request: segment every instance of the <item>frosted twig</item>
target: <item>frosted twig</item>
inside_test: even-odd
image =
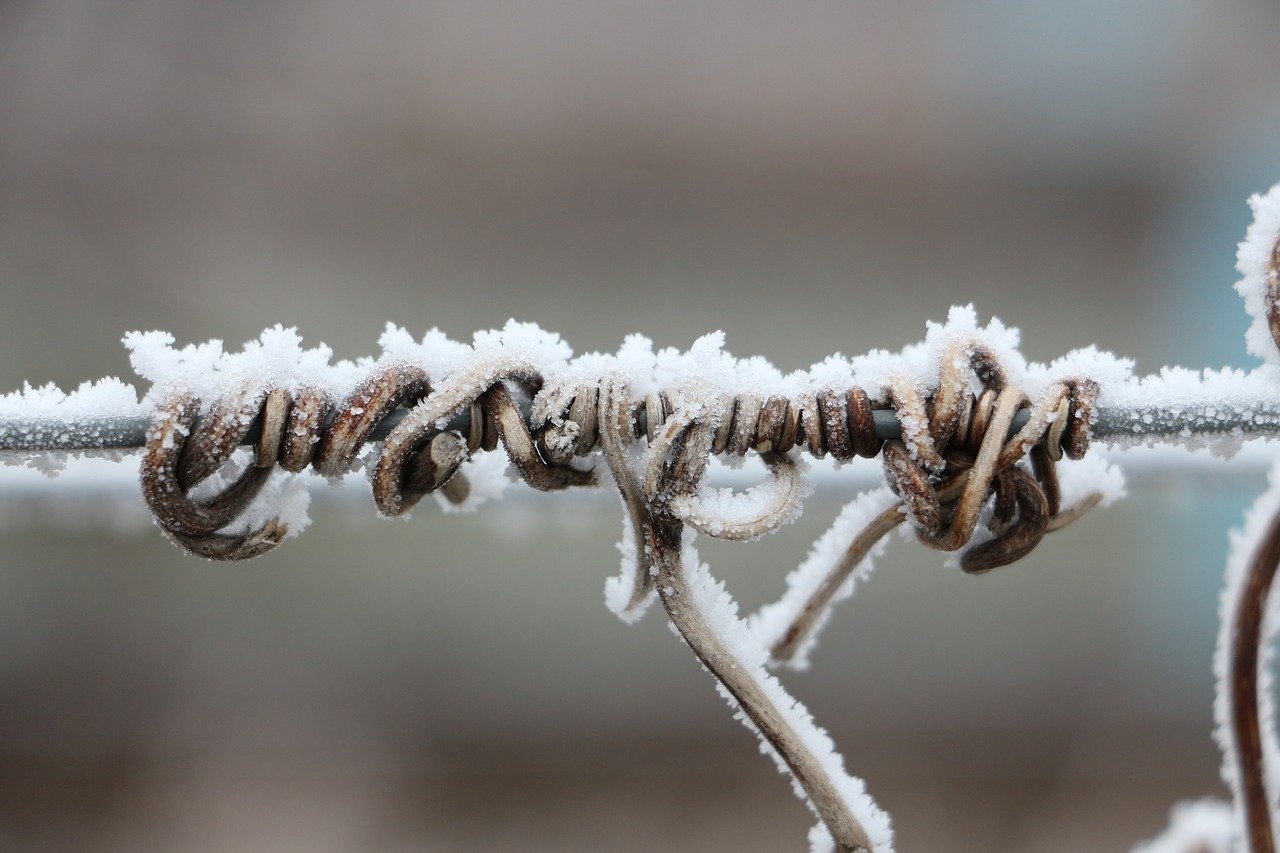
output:
[[[627,439],[631,437],[633,428],[629,410],[623,405],[627,395],[626,380],[616,375],[608,375],[602,381],[598,398],[598,418],[602,456],[612,474],[624,505],[623,569],[619,577],[610,580],[606,587],[606,601],[611,610],[626,621],[633,621],[641,616],[652,598],[653,582],[650,567],[650,557],[643,538],[644,498],[627,447]]]
[[[1224,587],[1220,601],[1220,626],[1214,664],[1217,679],[1214,709],[1216,736],[1223,753],[1222,775],[1233,795],[1233,807],[1203,804],[1174,809],[1171,830],[1143,850],[1183,851],[1247,847],[1253,853],[1274,853],[1276,847],[1278,798],[1280,794],[1280,742],[1277,737],[1271,678],[1272,641],[1277,632],[1278,618],[1271,589],[1280,563],[1280,464],[1272,467],[1269,487],[1248,512],[1243,533],[1232,533]],[[1237,268],[1243,277],[1236,286],[1253,321],[1245,337],[1248,351],[1265,359],[1272,369],[1280,362],[1280,188],[1279,184],[1267,194],[1249,199],[1256,216],[1237,254]],[[1271,371],[1273,395],[1277,378]]]
[[[1259,497],[1247,515],[1243,531],[1233,533],[1220,605],[1220,628],[1215,658],[1217,680],[1214,712],[1217,725],[1215,735],[1223,754],[1222,777],[1233,793],[1235,836],[1247,842],[1250,851],[1275,851],[1277,791],[1275,783],[1280,772],[1280,748],[1277,744],[1269,662],[1273,654],[1270,646],[1277,629],[1277,605],[1272,594],[1275,575],[1280,565],[1280,466],[1272,466],[1270,487]]]
[[[697,557],[683,521],[670,508],[675,496],[696,492],[704,464],[698,460],[712,447],[711,427],[687,415],[669,422],[663,433],[648,450],[648,470],[655,475],[646,478],[643,536],[655,566],[658,595],[673,625],[712,675],[746,724],[757,732],[766,748],[793,777],[797,787],[842,851],[889,851],[892,836],[887,817],[866,794],[861,781],[847,776],[826,734],[814,724],[806,711],[763,668],[763,650],[755,647],[745,625],[736,617],[736,605],[709,576]]]

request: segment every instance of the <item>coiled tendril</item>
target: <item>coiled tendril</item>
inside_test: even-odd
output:
[[[631,399],[616,377],[539,397],[544,382],[536,364],[520,356],[503,356],[460,369],[435,388],[423,368],[404,362],[381,366],[341,401],[314,387],[296,392],[251,383],[207,406],[188,390],[178,386],[157,406],[142,465],[142,491],[160,526],[183,548],[210,559],[246,559],[275,548],[289,530],[276,516],[247,529],[242,518],[276,465],[293,473],[311,467],[328,478],[348,472],[379,423],[402,406],[411,409],[384,440],[372,469],[373,498],[382,514],[399,515],[436,490],[455,503],[465,499],[470,488],[459,468],[471,455],[503,444],[518,475],[533,488],[552,490],[595,483],[594,475],[573,461],[602,449],[631,506],[637,499],[617,458],[626,442],[642,438],[651,441],[676,410],[668,394]],[[1010,387],[992,354],[978,347],[970,352],[969,363],[985,389],[977,397],[967,391],[968,376],[953,359],[946,359],[937,393],[927,400],[910,381],[893,384],[887,399],[873,400],[863,388],[825,389],[804,397],[725,395],[705,406],[711,433],[708,454],[758,452],[794,494],[800,481],[790,461],[793,450],[842,460],[883,454],[886,471],[923,543],[950,551],[968,542],[989,493],[996,495],[995,540],[972,549],[962,562],[967,571],[984,571],[1023,556],[1049,530],[1061,525],[1053,463],[1065,452],[1074,459],[1084,455],[1096,386],[1087,380],[1057,385],[1032,408],[1031,421],[1007,443],[1002,440],[1015,411],[1030,404],[1017,388]],[[753,523],[721,523],[700,509],[695,495],[684,499],[686,521],[699,530],[727,538],[749,538],[768,531]],[[197,488],[214,476],[251,433],[257,432],[252,461],[228,484],[207,495]],[[903,438],[886,442],[877,437],[874,411],[895,408],[904,424]],[[516,397],[538,397],[532,429]],[[1035,478],[1013,465],[1030,451]],[[648,584],[640,580],[635,595],[642,598]]]
[[[251,558],[276,547],[289,531],[277,514],[250,525],[247,511],[276,465],[294,473],[309,467],[330,478],[349,472],[378,427],[400,408],[407,409],[372,457],[372,497],[383,515],[400,515],[435,490],[457,503],[470,491],[460,468],[471,455],[503,446],[518,476],[536,489],[553,490],[596,483],[595,472],[575,460],[600,451],[622,496],[636,550],[620,610],[635,615],[657,595],[676,628],[772,748],[842,849],[872,849],[872,837],[861,818],[879,812],[854,809],[843,798],[850,781],[812,749],[826,735],[783,711],[794,703],[769,676],[740,661],[701,603],[682,553],[685,527],[719,538],[750,539],[772,532],[795,515],[801,495],[798,454],[848,459],[879,456],[900,503],[875,518],[851,545],[767,653],[773,661],[787,660],[816,628],[842,582],[877,540],[906,519],[922,543],[949,552],[970,544],[989,503],[988,540],[971,546],[959,561],[966,572],[982,573],[1026,556],[1047,533],[1080,516],[1098,497],[1063,511],[1054,464],[1065,454],[1078,459],[1086,453],[1097,385],[1088,379],[1058,381],[1032,402],[1007,376],[995,355],[981,343],[956,339],[945,349],[936,389],[928,396],[906,376],[890,381],[881,400],[860,387],[828,388],[797,397],[738,394],[707,399],[682,387],[636,399],[619,372],[574,387],[548,386],[533,359],[512,353],[476,357],[435,386],[423,369],[406,361],[378,367],[340,402],[318,389],[290,391],[253,382],[206,406],[190,390],[174,386],[156,409],[142,464],[142,490],[160,526],[178,545],[199,556],[227,560]],[[729,518],[722,502],[707,502],[700,488],[711,455],[759,453],[775,483],[747,513]],[[212,479],[256,430],[251,460],[225,484]],[[895,409],[902,437],[882,441],[875,426],[877,409]],[[1027,423],[1010,436],[1016,413],[1029,409]],[[643,441],[648,449],[633,455],[630,447]],[[521,408],[531,399],[532,418]]]

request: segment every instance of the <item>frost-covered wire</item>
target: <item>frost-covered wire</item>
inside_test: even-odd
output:
[[[615,355],[574,357],[559,337],[519,323],[477,335],[471,344],[457,343],[434,331],[418,341],[393,326],[384,333],[380,358],[334,364],[326,347],[304,348],[295,332],[276,326],[239,352],[225,352],[218,342],[177,349],[163,332],[127,335],[133,366],[153,387],[136,407],[151,419],[143,468],[144,495],[174,541],[203,556],[240,559],[273,547],[303,524],[275,514],[257,498],[276,467],[295,473],[309,466],[331,479],[363,465],[370,469],[374,501],[386,515],[402,514],[429,492],[462,504],[470,493],[467,462],[502,443],[519,478],[540,489],[588,484],[590,460],[602,445],[601,382],[611,372],[629,389],[616,408],[630,426],[628,438],[650,438],[676,411],[670,391],[691,376],[707,380],[705,405],[715,422],[710,452],[737,458],[758,452],[786,488],[752,490],[766,516],[788,517],[798,511],[802,488],[795,452],[842,461],[876,454],[895,430],[926,476],[935,472],[953,432],[982,433],[988,400],[971,393],[963,377],[938,384],[940,362],[959,357],[945,347],[980,345],[989,368],[997,362],[1026,388],[1060,387],[1064,370],[1081,377],[1071,358],[1049,367],[1026,365],[1017,355],[1017,333],[994,321],[980,330],[972,307],[954,310],[946,325],[930,327],[926,341],[897,354],[873,353],[852,360],[834,356],[806,371],[783,375],[761,358],[737,359],[724,352],[722,335],[705,336],[686,352],[659,350],[633,335]],[[88,422],[120,412],[130,388],[114,379],[69,394],[29,389],[0,401],[0,420],[18,410]],[[1018,404],[1011,409],[1028,435],[1059,445],[1084,446],[1094,403],[1076,394],[1061,398],[1050,419]],[[765,532],[738,498],[739,520],[702,506],[709,500],[726,505],[727,498],[711,493],[684,498],[686,519],[696,527],[716,521],[722,534],[746,539]],[[987,487],[980,482],[967,492],[965,528],[940,546],[950,548],[969,540],[975,500]],[[224,469],[243,442],[254,446],[253,460],[234,475]],[[927,404],[948,415],[946,424],[924,411]],[[781,514],[767,506],[775,498],[790,508]],[[1103,359],[1083,352],[1075,362]]]

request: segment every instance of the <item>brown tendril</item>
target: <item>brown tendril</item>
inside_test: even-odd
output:
[[[671,419],[649,448],[645,482],[645,497],[642,525],[644,543],[655,565],[657,594],[674,627],[707,670],[715,677],[747,720],[783,762],[841,851],[869,851],[873,848],[869,836],[848,805],[832,777],[778,703],[715,628],[700,606],[683,560],[683,521],[672,511],[671,502],[677,495],[695,493],[713,441],[713,430],[701,419],[682,413]]]
[[[281,542],[288,528],[274,517],[255,529],[238,534],[217,532],[235,522],[267,481],[271,469],[250,465],[232,483],[208,498],[193,498],[188,491],[213,474],[227,460],[251,424],[240,417],[238,407],[219,407],[220,422],[198,421],[199,401],[188,392],[179,388],[157,410],[157,418],[149,431],[140,478],[143,495],[161,528],[182,548],[198,555],[221,560],[238,560],[260,555]],[[184,470],[209,473],[197,478],[194,473],[182,477],[184,451],[189,449],[198,461],[189,463]]]
[[[336,406],[323,392],[306,388],[295,396],[281,388],[268,389],[249,383],[214,404],[201,416],[201,402],[189,392],[178,388],[159,404],[143,457],[141,479],[144,497],[161,527],[181,547],[200,556],[222,560],[243,559],[264,553],[281,543],[289,528],[276,517],[243,533],[228,532],[262,488],[275,465],[296,473],[310,466],[326,477],[337,477],[349,471],[375,427],[395,409],[422,401],[385,440],[372,477],[376,505],[387,515],[403,513],[426,494],[439,490],[454,503],[466,499],[470,487],[458,470],[472,452],[503,442],[518,474],[537,489],[557,489],[591,482],[591,472],[548,463],[541,457],[521,411],[505,384],[509,380],[531,389],[541,378],[524,362],[508,360],[463,373],[433,393],[425,370],[399,361],[377,369]],[[194,498],[191,492],[217,472],[255,426],[259,431],[252,461],[233,482],[210,497]],[[466,407],[478,413],[469,436],[436,427],[437,422]]]
[[[183,547],[216,559],[238,559],[271,549],[284,534],[278,529],[259,535],[227,533],[260,491],[274,466],[295,473],[310,467],[328,478],[349,472],[378,425],[392,412],[409,406],[409,413],[389,434],[376,456],[372,477],[375,503],[384,515],[401,515],[427,494],[438,491],[453,503],[463,501],[471,489],[459,468],[471,455],[503,444],[518,475],[535,488],[553,491],[594,481],[572,461],[601,449],[614,468],[619,450],[628,441],[646,437],[652,443],[680,413],[666,393],[651,393],[639,400],[602,380],[561,394],[549,415],[530,428],[512,393],[538,394],[543,378],[529,359],[502,355],[465,368],[434,389],[424,369],[404,361],[381,365],[339,402],[317,388],[286,389],[250,383],[207,405],[178,390],[157,407],[155,427],[166,438],[148,446],[143,465],[144,493],[159,524]],[[886,469],[921,539],[932,547],[953,551],[968,542],[987,498],[997,496],[996,532],[1030,536],[1040,525],[1017,525],[1016,514],[1035,511],[1006,470],[1031,451],[1034,477],[1050,507],[1045,532],[1064,526],[1097,499],[1060,513],[1053,463],[1063,455],[1078,459],[1085,453],[1098,385],[1088,379],[1062,382],[1032,406],[1029,423],[1011,440],[1002,440],[1012,416],[1027,403],[1011,386],[997,356],[983,345],[961,341],[946,351],[936,391],[928,398],[914,382],[897,381],[888,388],[887,404],[898,410],[904,438],[886,443],[877,436],[873,399],[863,388],[823,389],[797,398],[728,393],[711,402],[708,453],[746,454],[754,449],[793,497],[800,481],[787,454],[796,447],[841,461],[884,453]],[[682,504],[689,524],[730,538],[758,536],[781,517],[779,500],[736,526],[714,518],[688,500]],[[256,428],[253,462],[215,495],[197,499],[190,492],[227,464],[237,446]],[[961,469],[972,471],[958,495],[944,499],[937,491],[938,480],[950,480]],[[470,426],[452,431],[444,423],[463,411],[471,413]],[[983,386],[977,397],[969,393],[970,376]],[[648,583],[639,578],[636,595],[643,599]],[[970,459],[957,463],[955,451],[968,451]],[[991,568],[979,556],[971,564]]]
[[[1266,786],[1265,756],[1260,710],[1259,669],[1267,600],[1280,564],[1280,511],[1271,520],[1250,561],[1233,607],[1233,625],[1229,649],[1229,667],[1231,683],[1230,735],[1234,741],[1237,755],[1238,790],[1244,815],[1245,830],[1251,853],[1274,853],[1275,847],[1270,801]]]
[[[1271,335],[1277,347],[1280,347],[1280,235],[1278,235],[1272,247],[1267,266],[1265,284],[1265,310]]]
[[[944,353],[937,392],[926,401],[912,381],[896,381],[889,394],[904,424],[904,439],[885,442],[882,455],[887,481],[901,502],[877,515],[857,534],[771,646],[770,655],[775,662],[792,660],[820,622],[847,578],[885,535],[909,518],[921,543],[948,552],[969,545],[984,506],[994,498],[989,528],[994,538],[969,548],[959,560],[964,572],[979,575],[1027,556],[1046,535],[1074,521],[1100,502],[1101,494],[1092,493],[1063,510],[1055,463],[1064,454],[1078,460],[1086,453],[1099,385],[1089,379],[1065,380],[1052,386],[1031,406],[1027,423],[1012,438],[1005,439],[1016,412],[1029,405],[1024,392],[1010,384],[995,354],[985,347],[959,340]],[[983,387],[976,397],[968,391],[970,375]],[[1032,473],[1017,466],[1029,453]],[[846,406],[851,415],[864,410],[860,403]]]

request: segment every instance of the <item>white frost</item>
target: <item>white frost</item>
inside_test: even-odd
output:
[[[452,503],[441,490],[432,494],[444,512],[472,513],[488,502],[500,499],[512,482],[511,478],[507,475],[508,463],[504,453],[482,453],[474,456],[460,467],[459,472],[467,478],[470,488],[466,498],[460,503]]]
[[[1075,462],[1064,458],[1057,466],[1062,509],[1068,509],[1092,494],[1100,494],[1099,508],[1105,508],[1126,496],[1127,487],[1124,472],[1102,455],[1091,454]]]
[[[685,528],[681,559],[688,578],[690,593],[710,628],[733,653],[737,661],[762,688],[767,697],[778,709],[835,784],[842,800],[867,833],[877,853],[889,853],[892,849],[893,833],[889,815],[878,806],[868,793],[862,780],[847,773],[843,761],[828,733],[817,725],[804,705],[787,693],[781,684],[766,668],[768,653],[746,622],[739,617],[737,603],[701,560],[694,546],[695,532]],[[717,689],[735,711],[735,717],[759,736],[759,732],[726,689],[717,680]],[[761,752],[773,758],[783,775],[791,776],[786,764],[764,738],[760,737]],[[793,791],[812,808],[801,787],[793,780]]]
[[[1269,363],[1280,365],[1280,352],[1272,338],[1266,314],[1267,275],[1271,256],[1280,228],[1280,183],[1264,194],[1251,196],[1249,203],[1254,213],[1254,220],[1247,230],[1245,240],[1238,245],[1237,270],[1243,277],[1234,285],[1238,293],[1243,297],[1246,309],[1252,319],[1251,325],[1246,332],[1246,346],[1248,351]]]
[[[787,575],[785,592],[780,599],[761,608],[749,618],[750,629],[757,642],[769,649],[775,645],[798,616],[806,601],[810,599],[839,562],[853,540],[871,520],[896,503],[897,499],[886,486],[861,494],[844,506],[832,526],[813,544],[806,559]],[[809,656],[835,604],[852,596],[858,584],[864,581],[874,569],[875,561],[884,552],[888,537],[880,539],[842,583],[829,603],[818,616],[814,627],[805,637],[788,665],[798,669],[806,669],[809,664]]]
[[[1231,853],[1236,838],[1231,806],[1213,798],[1176,804],[1172,809],[1168,828],[1158,836],[1135,846],[1131,853]]]

